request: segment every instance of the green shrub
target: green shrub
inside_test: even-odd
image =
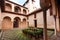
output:
[[[30,40],[32,39],[28,37],[22,33],[21,32],[18,36],[18,40]]]
[[[15,30],[15,31],[13,31],[14,33],[16,35],[11,38],[13,40],[14,39],[14,40],[31,40],[32,39],[26,36],[24,33],[23,34],[21,30]],[[15,36],[17,36],[15,37]]]
[[[21,30],[23,31],[23,33],[29,34],[34,36],[39,35],[43,35],[43,29],[37,28],[29,28]]]

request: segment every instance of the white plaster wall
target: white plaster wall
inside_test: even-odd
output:
[[[29,9],[29,13],[33,12],[35,10],[39,8],[37,8],[38,6],[36,8],[35,2],[32,3],[32,0],[28,0],[30,1],[24,6],[27,7]],[[38,4],[37,3],[37,5],[38,5]]]
[[[21,18],[21,20],[22,21],[24,20],[22,20],[24,18],[28,19],[24,16],[18,15],[7,13],[2,13],[1,15],[1,10],[0,8],[0,12],[1,16],[0,14],[0,20],[3,20],[4,17],[9,16],[12,20],[11,21],[13,22],[15,17],[17,17]],[[48,26],[47,24],[48,27],[46,28],[56,28],[53,26],[55,26],[54,22],[55,24],[53,16],[50,16],[49,9],[47,12],[47,22]],[[43,12],[39,12],[39,14],[38,12],[36,16],[37,16],[36,20],[37,18],[37,27],[39,27],[43,28]],[[34,26],[34,15],[30,15],[32,16],[29,16],[29,26],[35,27]],[[30,3],[26,5],[29,9],[30,7],[30,11],[34,10],[33,9],[33,7],[32,9],[33,5],[28,5],[30,4],[32,3]],[[11,3],[10,4],[11,4],[13,5],[12,10],[13,12],[14,10],[14,6],[18,6]],[[22,8],[22,10],[26,8],[20,7]],[[1,26],[1,21],[0,24]],[[10,2],[6,2],[8,3]],[[31,1],[32,0],[30,0],[30,1]],[[28,9],[26,9],[26,10],[27,10]],[[23,14],[23,11],[22,12]]]
[[[55,24],[54,17],[49,15],[51,14],[49,13],[50,11],[48,9],[47,14],[47,28],[51,29],[55,29]],[[43,12],[39,12],[39,14],[38,12],[36,16],[37,22],[37,27],[43,28],[44,26],[43,16]],[[32,16],[29,16],[29,26],[34,26],[34,15],[30,15]]]
[[[25,9],[28,15],[28,9],[24,8],[23,6],[19,6],[15,4],[11,3],[7,1],[4,2],[7,3],[11,4],[12,8],[12,12],[14,12],[14,7],[17,6],[21,8],[21,12],[19,13],[24,14],[23,11],[23,9]]]
[[[24,16],[14,14],[6,13],[2,13],[2,21],[3,19],[3,18],[7,16],[11,18],[11,19],[13,22],[15,17],[19,17],[21,20],[22,22],[23,20],[22,21],[23,18],[28,19]]]
[[[12,22],[14,22],[14,18],[17,17],[19,17],[21,19],[21,23],[22,23],[24,18],[27,20],[27,17],[20,15],[13,14],[7,13],[2,13],[1,17],[3,17],[1,18],[3,22],[3,18],[6,17],[6,16],[10,17]],[[20,29],[24,28],[22,24],[21,26],[19,27]],[[27,23],[27,22],[26,21],[26,23]],[[27,27],[27,24],[26,25]]]
[[[31,2],[29,3],[28,3],[24,6],[28,8],[29,12],[29,13],[33,11],[33,6]]]
[[[37,21],[37,27],[38,27],[42,28],[43,26],[43,12],[39,12],[36,16],[38,17],[36,17]]]
[[[34,15],[30,15],[32,16],[29,16],[29,26],[32,27],[30,26],[34,27]]]
[[[50,10],[48,10],[47,13],[47,22],[48,26],[47,24],[48,27],[46,28],[55,28],[55,21],[53,16],[50,16],[50,12],[49,14]]]

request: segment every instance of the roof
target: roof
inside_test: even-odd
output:
[[[22,5],[24,6],[30,1],[28,0]]]
[[[22,5],[25,6],[29,1],[29,0],[28,0]],[[30,1],[35,2],[36,1],[32,0]]]

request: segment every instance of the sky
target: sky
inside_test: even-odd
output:
[[[40,8],[40,4],[39,1],[41,0],[35,0],[35,1],[34,5],[38,8]]]
[[[22,5],[28,0],[9,0],[12,1],[18,4]],[[35,1],[34,5],[39,8],[40,7],[39,2],[41,0],[35,0]]]
[[[27,1],[25,0],[9,0],[12,1],[18,4],[22,5]]]

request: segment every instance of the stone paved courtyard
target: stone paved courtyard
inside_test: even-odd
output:
[[[12,30],[5,30],[1,32],[4,34],[0,34],[3,36],[1,36],[1,40],[27,40],[31,38],[29,38],[25,35],[24,35],[20,29],[14,29]],[[54,35],[54,31],[48,31],[49,38],[50,37],[53,35]]]

